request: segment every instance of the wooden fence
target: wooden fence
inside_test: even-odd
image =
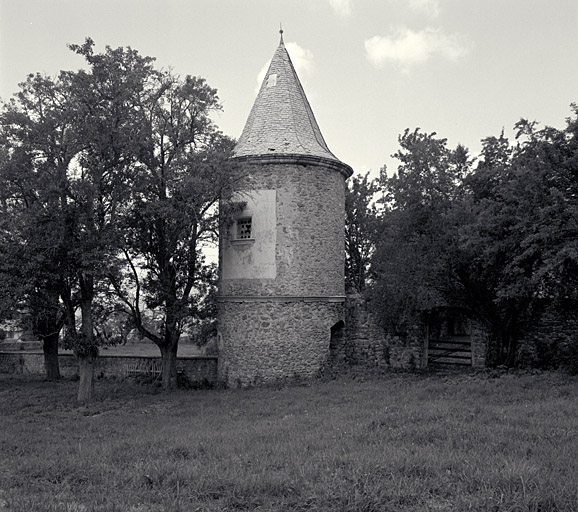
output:
[[[435,364],[472,365],[472,347],[471,336],[447,336],[440,339],[428,339],[427,356],[428,365]]]

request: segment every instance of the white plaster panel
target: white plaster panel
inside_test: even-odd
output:
[[[222,246],[222,279],[276,279],[276,262],[275,258],[276,240],[276,190],[261,190],[239,192],[234,195],[232,200],[247,203],[238,217],[241,218],[247,216],[252,216],[252,240],[235,240],[233,234],[237,226],[233,225]]]

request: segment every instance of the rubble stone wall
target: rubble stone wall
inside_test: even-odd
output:
[[[343,316],[343,304],[338,302],[293,300],[259,301],[223,302],[219,303],[220,335],[224,341],[220,350],[221,363],[219,371],[221,380],[231,387],[240,387],[287,380],[295,378],[309,378],[317,376],[328,360],[331,329]]]
[[[388,365],[388,355],[386,349],[385,338],[383,330],[379,325],[371,311],[368,310],[367,305],[362,297],[358,295],[351,295],[347,297],[345,312],[345,338],[342,349],[343,354],[341,358],[351,365],[357,364],[382,367]]]
[[[124,378],[131,375],[153,375],[161,369],[161,357],[107,356],[98,356],[95,367],[95,376],[100,377],[111,377]],[[0,352],[0,373],[11,374],[27,374],[40,375],[44,374],[44,357],[42,353],[22,352]],[[191,384],[213,384],[217,382],[217,357],[188,357],[177,359],[177,370],[181,372]],[[59,359],[60,372],[62,377],[71,378],[78,375],[78,365],[76,357],[70,354],[60,354]]]
[[[471,331],[472,361],[472,366],[478,368],[484,368],[487,363],[487,357],[489,341],[489,333],[488,328],[481,323],[474,320],[472,320]]]

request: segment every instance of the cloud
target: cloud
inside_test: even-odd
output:
[[[439,29],[427,28],[417,32],[404,27],[396,29],[392,36],[375,36],[365,41],[366,55],[369,61],[377,67],[381,66],[387,61],[391,61],[399,65],[406,73],[412,65],[422,63],[435,56],[454,61],[459,59],[467,54],[467,49],[463,42],[458,34],[446,35]]]
[[[302,47],[298,44],[294,42],[290,42],[285,45],[290,56],[293,64],[298,74],[299,75],[304,74],[308,74],[312,71],[313,65],[313,56],[312,52]]]
[[[412,10],[421,13],[434,17],[438,17],[440,10],[439,0],[409,0],[409,5]]]
[[[294,67],[302,83],[313,68],[313,55],[311,51],[305,49],[295,42],[287,42],[285,46],[289,54]],[[271,61],[269,59],[263,66],[257,76],[256,92],[258,92],[265,77]]]
[[[327,0],[332,8],[335,12],[339,16],[344,18],[350,16],[352,11],[352,0]]]

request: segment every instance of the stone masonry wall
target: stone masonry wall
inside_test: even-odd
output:
[[[566,309],[557,310],[553,308],[548,308],[528,326],[526,331],[522,333],[518,343],[516,358],[517,364],[521,366],[554,369],[561,368],[578,375],[578,318],[576,314],[578,303],[565,304]]]
[[[276,242],[276,279],[221,279],[220,295],[295,296],[344,296],[344,177],[338,171],[315,165],[289,164],[278,165],[265,164],[252,167],[251,172],[240,185],[240,189],[267,190],[276,190],[276,215],[277,219]],[[228,233],[223,233],[223,243],[227,244]]]
[[[386,333],[378,321],[376,314],[370,308],[362,296],[358,294],[346,296],[343,333],[339,332],[331,344],[331,351],[329,361],[330,370],[334,373],[351,366],[358,366],[372,368],[413,369],[423,367],[423,346],[426,334],[423,326],[416,325],[407,333],[400,335]]]
[[[409,369],[426,368],[428,364],[425,347],[428,336],[427,320],[417,320],[403,333],[386,333],[379,324],[377,316],[370,308],[361,295],[354,294],[347,297],[345,305],[345,320],[343,336],[339,336],[332,345],[330,363],[336,367],[356,365],[397,369]],[[480,322],[467,315],[467,334],[471,340],[472,360],[472,367],[484,367],[486,363],[488,344],[488,329]]]
[[[223,302],[219,304],[220,334],[224,342],[220,354],[221,360],[220,377],[227,385],[235,387],[287,380],[295,377],[308,378],[318,375],[328,358],[331,333],[331,327],[342,318],[343,303],[291,301],[247,301],[245,302]]]
[[[122,378],[132,375],[146,375],[159,370],[162,364],[160,357],[98,356],[95,368],[95,376],[100,377],[113,377]],[[177,370],[181,372],[191,384],[213,384],[217,382],[217,357],[189,357],[177,359]],[[31,374],[40,375],[44,374],[44,357],[42,353],[34,353],[22,352],[0,352],[0,373],[11,374]],[[74,377],[78,375],[78,364],[75,356],[68,354],[60,354],[59,359],[59,364],[62,377]]]
[[[378,324],[373,314],[368,310],[367,305],[362,297],[358,295],[349,295],[346,301],[345,328],[344,359],[350,364],[357,364],[382,367],[388,365],[388,354],[386,349],[385,338],[383,330]]]
[[[482,323],[472,319],[471,324],[472,363],[472,366],[478,368],[482,368],[486,366],[487,362],[487,356],[489,340],[489,332],[487,327]]]

